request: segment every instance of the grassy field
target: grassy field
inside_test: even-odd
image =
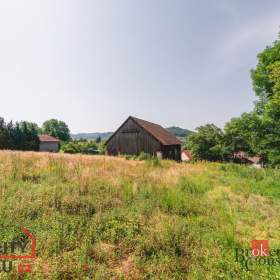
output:
[[[280,279],[280,266],[259,265],[249,272],[235,260],[235,248],[250,248],[252,239],[268,239],[272,248],[280,248],[280,171],[267,169],[262,170],[236,165],[212,163],[181,164],[169,161],[138,161],[99,156],[57,155],[38,153],[22,153],[0,152],[0,204],[1,242],[24,238],[19,226],[24,226],[37,237],[37,257],[32,263],[32,273],[20,274],[16,271],[0,273],[0,279]]]

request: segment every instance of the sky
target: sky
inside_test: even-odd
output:
[[[221,128],[228,121],[244,112],[252,110],[255,98],[250,77],[250,70],[257,65],[256,55],[277,39],[280,25],[280,0],[259,1],[251,0],[66,0],[10,0],[0,2],[0,115],[7,120],[25,120],[35,122],[40,125],[47,119],[54,118],[65,121],[73,133],[113,131],[130,115],[158,123],[166,127],[174,125],[193,130],[202,124],[213,123]]]

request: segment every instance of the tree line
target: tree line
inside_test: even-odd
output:
[[[57,138],[61,141],[60,144],[60,151],[65,153],[69,153],[76,154],[74,153],[89,154],[105,154],[105,143],[100,137],[94,140],[90,140],[84,139],[75,140],[71,139],[70,131],[68,126],[65,122],[54,119],[47,120],[43,124],[41,128],[35,123],[25,121],[17,122],[13,123],[12,121],[6,123],[4,119],[0,117],[0,149],[16,150],[29,151],[39,151],[39,134],[46,134]]]
[[[234,154],[243,151],[252,156],[259,156],[264,164],[275,167],[280,166],[280,38],[270,46],[266,47],[264,51],[258,54],[258,63],[255,69],[251,70],[251,77],[254,91],[257,97],[254,108],[251,112],[243,113],[240,117],[234,118],[227,122],[223,130],[212,124],[207,124],[196,129],[196,133],[191,134],[187,139],[186,143],[186,147],[192,151],[194,159],[217,161],[227,161],[232,160]]]
[[[35,151],[39,150],[39,134],[47,134],[55,137],[63,141],[70,141],[70,131],[66,123],[53,119],[48,120],[43,123],[42,127],[39,127],[36,123],[24,121],[17,122],[13,123],[12,121],[6,123],[4,118],[0,117],[0,149],[18,150],[29,151]]]

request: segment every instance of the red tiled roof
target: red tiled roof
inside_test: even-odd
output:
[[[172,134],[161,126],[157,124],[146,121],[135,117],[131,117],[137,124],[143,128],[148,132],[162,144],[165,145],[180,145],[181,143],[181,141],[179,140]]]
[[[52,136],[48,135],[44,134],[46,135],[40,135],[38,136],[41,143],[42,142],[56,142],[56,143],[60,142],[60,140]]]

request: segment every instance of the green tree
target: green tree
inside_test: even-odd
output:
[[[273,166],[280,166],[280,93],[273,96],[270,102],[266,104],[263,119],[263,123],[265,130],[264,139],[263,137],[262,146],[267,157],[268,162]]]
[[[70,135],[70,131],[66,123],[65,122],[54,119],[51,119],[44,122],[42,128],[42,133],[50,135],[58,138],[62,141],[68,141],[71,139]]]
[[[272,46],[266,48],[263,52],[258,55],[259,62],[255,70],[252,71],[252,78],[253,84],[256,94],[259,98],[259,100],[256,105],[256,111],[260,114],[262,122],[262,137],[258,147],[262,152],[268,164],[275,166],[280,166],[280,40],[273,42]]]
[[[263,127],[262,120],[259,115],[255,111],[250,113],[244,113],[238,118],[233,118],[230,122],[226,123],[224,130],[225,132],[225,144],[230,152],[232,154],[239,151],[243,151],[249,154],[253,155],[262,153],[260,144],[263,137]]]
[[[258,54],[258,63],[255,70],[254,68],[251,72],[251,76],[255,92],[259,99],[256,104],[256,110],[262,114],[264,109],[265,105],[274,94],[275,92],[275,79],[271,79],[271,75],[273,75],[273,64],[278,63],[279,65],[280,57],[280,40],[276,40],[271,46],[266,47],[264,51]],[[279,78],[279,71],[277,74]]]
[[[3,118],[0,117],[0,149],[9,149],[10,147],[10,139],[8,130],[5,122]]]
[[[213,124],[206,124],[208,125],[201,126],[197,128],[197,132],[190,135],[187,140],[187,148],[191,150],[194,158],[195,159],[214,161],[221,161],[227,159],[228,153],[224,144],[224,134],[222,130]]]
[[[11,122],[11,126],[9,128],[10,133],[12,142],[12,149],[21,150],[35,150],[35,151],[39,149],[38,127],[37,124],[29,122],[23,121],[19,122],[16,122],[14,126]]]
[[[39,149],[38,127],[39,126],[35,123],[23,121],[19,123],[19,127],[22,135],[22,141],[20,144],[20,149],[23,150],[35,150],[35,151]]]
[[[34,150],[34,151],[38,150],[39,146],[38,132],[38,128],[37,124],[29,122],[24,121],[13,124],[13,122],[9,122],[8,124],[5,124],[4,119],[0,117],[0,149],[23,150]]]

